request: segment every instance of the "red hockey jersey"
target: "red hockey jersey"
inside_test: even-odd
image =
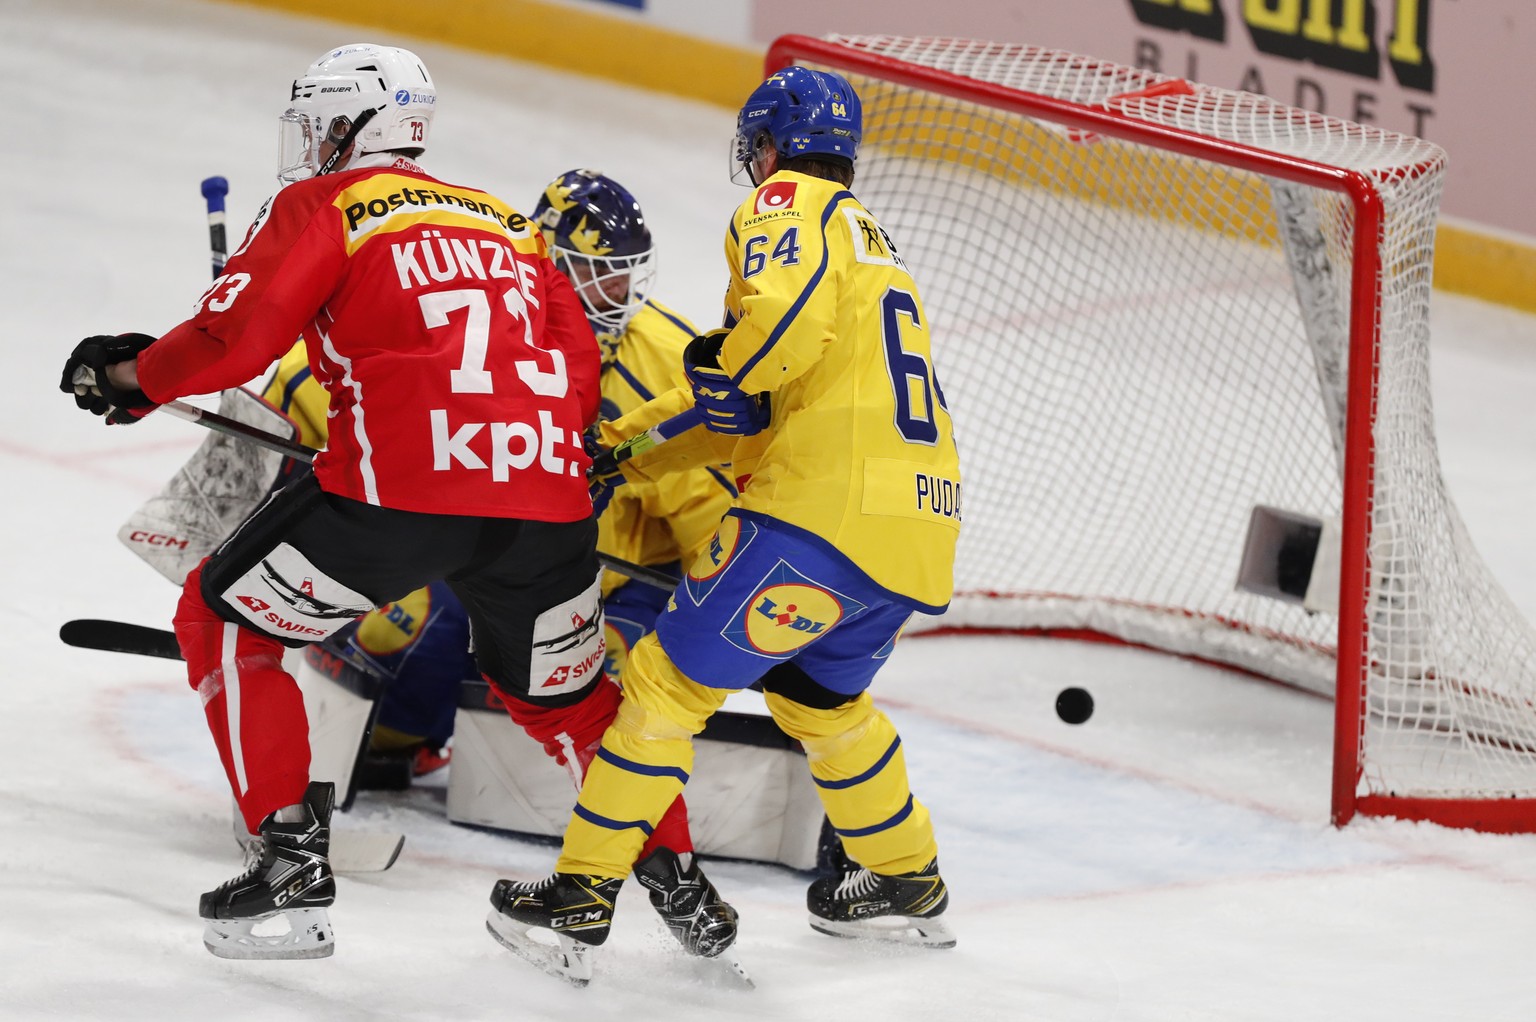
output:
[[[329,446],[315,460],[316,477],[327,492],[391,508],[432,513],[574,521],[591,514],[581,433],[596,417],[599,404],[599,351],[576,294],[548,258],[540,233],[526,218],[488,193],[438,182],[404,159],[389,166],[347,171],[291,184],[269,201],[192,316],[138,355],[140,387],[156,403],[245,384],[305,335],[313,374],[330,394]]]

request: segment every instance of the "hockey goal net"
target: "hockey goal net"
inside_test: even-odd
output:
[[[865,130],[854,191],[887,228],[917,277],[934,330],[937,367],[957,422],[965,476],[964,525],[949,627],[1093,634],[1220,663],[1337,697],[1333,817],[1340,825],[1359,812],[1505,831],[1536,828],[1536,640],[1472,547],[1440,475],[1429,393],[1429,309],[1434,232],[1446,156],[1434,144],[1232,92],[1058,51],[960,39],[784,36],[769,50],[768,69],[798,63],[848,74],[864,104]]]

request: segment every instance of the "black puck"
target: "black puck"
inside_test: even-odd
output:
[[[1082,724],[1090,718],[1094,710],[1094,702],[1090,693],[1081,687],[1068,687],[1060,692],[1056,698],[1055,709],[1058,716],[1063,722],[1073,725]]]

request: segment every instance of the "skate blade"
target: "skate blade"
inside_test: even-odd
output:
[[[956,947],[956,938],[941,919],[903,916],[887,916],[853,922],[827,920],[813,914],[808,917],[813,930],[832,936],[906,946],[946,949]]]
[[[405,834],[359,831],[332,831],[328,860],[337,873],[383,872],[393,866],[399,857],[405,842]]]
[[[746,989],[755,989],[755,983],[739,958],[734,947],[726,949],[710,961],[717,963],[715,967],[717,972],[723,974],[732,982]]]
[[[204,944],[208,951],[217,957],[234,960],[295,960],[325,958],[334,954],[334,935],[325,908],[311,908],[274,912],[257,918],[232,920],[205,920]],[[255,931],[272,929],[280,921],[288,926],[287,932],[269,933]]]
[[[592,977],[591,947],[562,934],[554,934],[546,929],[558,942],[558,946],[535,939],[528,928],[493,909],[486,918],[486,927],[491,936],[506,949],[542,971],[580,987],[586,986]]]

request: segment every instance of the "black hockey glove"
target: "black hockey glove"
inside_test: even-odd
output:
[[[108,366],[133,359],[157,339],[137,332],[115,336],[99,335],[86,338],[77,345],[65,364],[60,385],[61,391],[73,395],[78,407],[102,417],[110,424],[131,424],[140,420],[157,406],[140,389],[122,390],[112,385],[107,378],[106,370]]]
[[[600,445],[594,432],[587,432],[583,439],[586,452],[594,463],[589,470],[587,478],[589,493],[593,506],[594,517],[601,517],[618,487],[624,485],[627,481],[611,457],[604,457],[611,450]]]
[[[695,405],[703,414],[705,428],[720,434],[746,436],[758,433],[769,424],[769,412],[765,395],[749,395],[736,386],[719,364],[719,354],[728,329],[718,329],[694,338],[685,349],[683,357],[685,373],[693,390]]]

